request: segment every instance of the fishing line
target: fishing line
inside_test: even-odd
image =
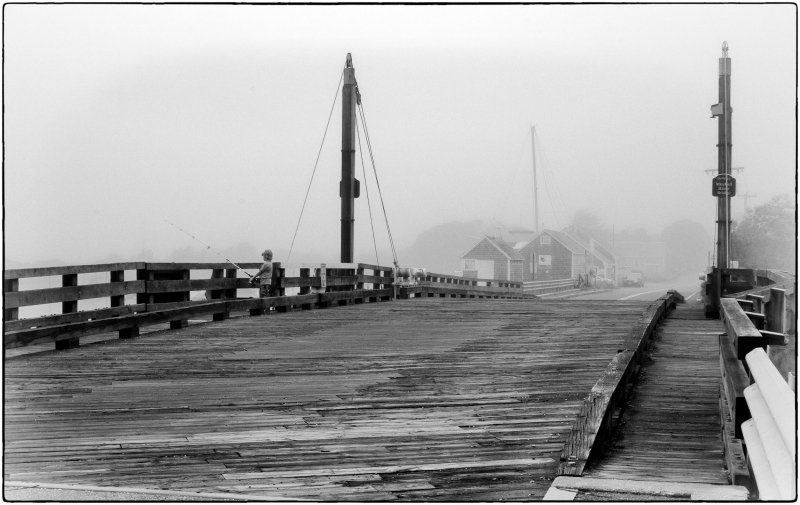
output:
[[[171,222],[166,219],[164,219],[165,222],[179,230],[194,240],[205,246],[207,250],[211,251],[222,258],[227,262],[234,266],[243,272],[247,275],[252,278],[253,276],[246,271],[241,267],[226,257],[221,253],[213,247],[197,238],[195,235],[190,232]]]

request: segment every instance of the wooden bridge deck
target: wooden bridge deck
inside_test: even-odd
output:
[[[18,356],[5,359],[4,471],[5,480],[213,492],[233,492],[287,499],[338,500],[525,500],[542,498],[555,475],[562,446],[583,400],[646,308],[647,302],[608,302],[418,299],[233,319],[70,349]]]
[[[610,450],[584,473],[586,477],[635,480],[670,481],[685,483],[729,484],[725,466],[719,409],[720,372],[718,334],[725,332],[721,320],[705,320],[702,304],[679,305],[659,329],[649,363],[645,365],[639,384],[635,387],[618,434]]]

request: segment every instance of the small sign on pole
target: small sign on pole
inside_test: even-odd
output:
[[[736,193],[736,181],[734,177],[728,174],[720,174],[713,178],[712,183],[712,195],[716,197],[733,197]]]

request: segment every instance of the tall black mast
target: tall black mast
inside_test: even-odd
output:
[[[354,198],[359,197],[359,181],[354,177],[355,167],[355,138],[357,93],[358,93],[354,70],[350,53],[347,53],[346,66],[344,70],[342,98],[342,178],[340,182],[341,214],[341,263],[353,263],[354,227]]]
[[[735,193],[735,182],[731,174],[732,160],[732,112],[730,96],[731,84],[731,60],[728,56],[728,44],[724,42],[722,48],[722,56],[719,60],[719,103],[712,107],[712,117],[718,117],[718,173],[714,181],[713,192],[718,199],[717,206],[717,267],[725,269],[730,267],[731,215],[731,203],[730,199]]]

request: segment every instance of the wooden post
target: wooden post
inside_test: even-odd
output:
[[[224,298],[237,298],[237,288],[233,287],[224,291]],[[225,278],[230,279],[237,279],[237,268],[230,268],[226,270]],[[235,284],[235,281],[232,281],[232,284]]]
[[[299,273],[299,277],[309,283],[309,285],[303,286],[300,287],[299,292],[300,295],[310,294],[311,290],[310,281],[311,278],[310,273],[310,268],[301,268]],[[303,310],[308,310],[312,309],[312,304],[305,303],[301,305]]]
[[[110,283],[119,282],[124,282],[124,270],[114,270],[110,272]],[[112,295],[110,298],[110,307],[119,307],[124,306],[124,295]]]
[[[153,303],[153,294],[148,293],[147,282],[145,282],[145,291],[137,294],[137,304],[149,304]],[[144,269],[137,269],[137,280],[144,281],[148,281],[153,280],[153,272],[148,269],[146,264]]]
[[[273,289],[277,294],[279,296],[285,296],[285,288],[283,285],[283,278],[285,278],[285,269],[282,268],[280,262],[273,263],[272,284]]]
[[[302,279],[308,279],[310,282],[310,268],[301,268],[298,276]],[[298,293],[302,295],[310,293],[310,286],[301,286]]]
[[[118,334],[120,339],[126,339],[133,338],[139,336],[140,332],[138,327],[133,327],[120,330]]]
[[[786,291],[787,290],[776,288],[770,288],[770,301],[765,305],[766,325],[766,330],[781,333],[785,333]]]
[[[77,293],[75,300],[62,301],[62,313],[70,313],[77,312],[78,306]],[[78,274],[66,274],[62,276],[62,287],[73,287],[78,285]]]
[[[286,289],[283,284],[283,280],[285,277],[285,269],[281,267],[281,262],[273,262],[272,284],[273,290],[279,297],[286,297],[285,293]],[[275,307],[276,311],[282,313],[289,312],[292,308],[290,304]]]
[[[361,290],[364,288],[364,283],[362,282],[364,273],[364,269],[360,264],[355,271],[357,277],[356,284],[356,289]]]
[[[56,350],[64,350],[79,347],[79,337],[71,337],[55,341],[55,346]],[[76,294],[76,299],[72,300],[62,301],[62,313],[64,314],[78,312],[78,307],[77,292]],[[62,287],[74,287],[78,285],[78,274],[64,274],[62,277]]]
[[[118,332],[119,338],[124,339],[136,337],[140,334],[140,330],[138,326],[134,326],[129,328],[123,329]],[[152,296],[148,291],[147,282],[145,282],[145,291],[136,294],[137,300],[137,304],[148,304],[153,303]],[[145,263],[145,267],[136,271],[136,279],[142,281],[148,281],[153,279],[153,272],[148,269]]]
[[[218,289],[212,289],[207,292],[210,294],[210,300],[214,300],[218,299],[222,297],[223,291]],[[223,278],[224,273],[224,269],[212,269],[211,279],[218,279]]]
[[[4,279],[4,293],[11,293],[19,291],[19,279]],[[19,316],[18,308],[12,308],[4,309],[4,321],[18,320]]]
[[[358,182],[355,178],[355,149],[357,85],[351,56],[348,52],[344,71],[342,95],[342,178],[340,182],[341,214],[341,262],[349,263],[353,261],[354,228],[354,198],[359,196]]]
[[[119,330],[118,335],[120,339],[132,338],[139,335],[139,327],[132,327],[125,329]],[[110,307],[119,307],[125,305],[124,299],[126,295],[112,295],[110,303]],[[124,270],[116,270],[110,272],[110,282],[124,282]]]

